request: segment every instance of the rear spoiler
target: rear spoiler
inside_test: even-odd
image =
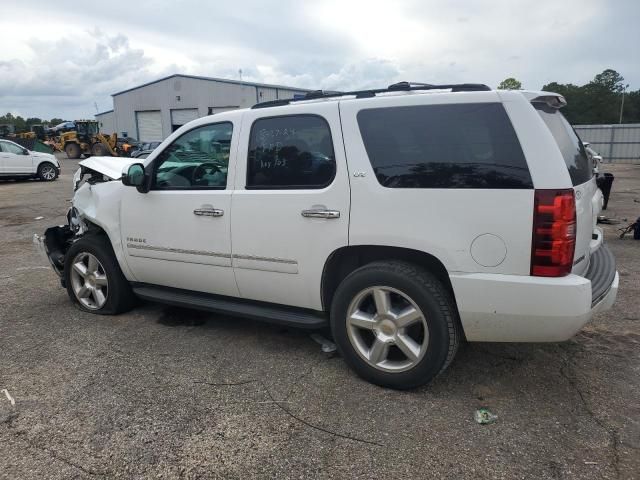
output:
[[[530,103],[544,103],[550,107],[558,109],[563,107],[567,105],[567,103],[564,97],[560,95],[542,95],[544,96],[539,96],[532,99]]]

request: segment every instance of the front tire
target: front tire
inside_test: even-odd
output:
[[[92,150],[92,154],[95,156],[109,156],[109,152],[105,146],[99,143],[97,143],[93,145]]]
[[[81,155],[81,151],[80,146],[76,143],[67,143],[64,148],[65,152],[67,155],[69,159],[79,159]]]
[[[332,302],[330,323],[337,347],[348,365],[360,376],[371,383],[395,389],[410,389],[426,384],[447,368],[455,356],[461,336],[457,311],[452,296],[442,283],[428,271],[412,264],[398,261],[373,262],[356,270],[346,277],[339,286]]]
[[[132,308],[134,301],[134,295],[128,282],[121,271],[112,248],[106,236],[102,235],[88,235],[74,242],[65,256],[64,276],[66,288],[70,298],[78,308],[86,312],[104,315],[112,315],[124,312]]]
[[[51,181],[55,180],[58,176],[58,171],[54,165],[49,162],[42,162],[38,167],[37,173],[40,180],[45,181]]]

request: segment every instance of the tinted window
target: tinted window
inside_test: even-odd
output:
[[[360,130],[368,156],[378,180],[385,187],[398,188],[532,188],[532,183],[524,155],[509,119],[501,104],[481,103],[396,107],[361,110],[357,117]]]
[[[551,132],[562,154],[570,175],[573,185],[580,185],[590,180],[593,175],[593,165],[588,158],[583,144],[574,130],[559,110],[551,107],[544,103],[535,103],[534,105],[539,114]]]
[[[336,165],[331,135],[328,123],[322,117],[311,115],[296,115],[261,119],[255,121],[251,130],[247,174],[247,188],[261,189],[298,188],[322,188],[330,184],[335,175]]]
[[[225,188],[226,184],[233,126],[228,122],[197,127],[185,133],[175,140],[159,155],[154,176],[154,189],[170,189]]]

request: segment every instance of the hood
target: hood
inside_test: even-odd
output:
[[[80,160],[79,165],[104,175],[115,180],[122,178],[122,170],[135,162],[136,159],[132,158],[95,156],[89,158],[81,161]]]

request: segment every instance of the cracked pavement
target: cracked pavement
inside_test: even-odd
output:
[[[450,368],[431,385],[408,393],[385,390],[358,379],[337,356],[325,355],[307,333],[256,322],[146,303],[127,314],[114,317],[93,316],[74,309],[54,274],[32,250],[31,235],[64,220],[77,162],[63,159],[63,176],[54,183],[0,181],[0,384],[15,400],[14,406],[0,394],[0,479],[165,478],[438,478],[633,479],[640,471],[640,242],[616,237],[617,225],[606,225],[607,240],[617,259],[621,277],[618,301],[612,310],[599,315],[571,341],[560,344],[465,344]],[[616,175],[607,215],[632,221],[640,215],[640,166],[605,166]],[[483,405],[499,416],[495,425],[477,425],[472,413]]]

